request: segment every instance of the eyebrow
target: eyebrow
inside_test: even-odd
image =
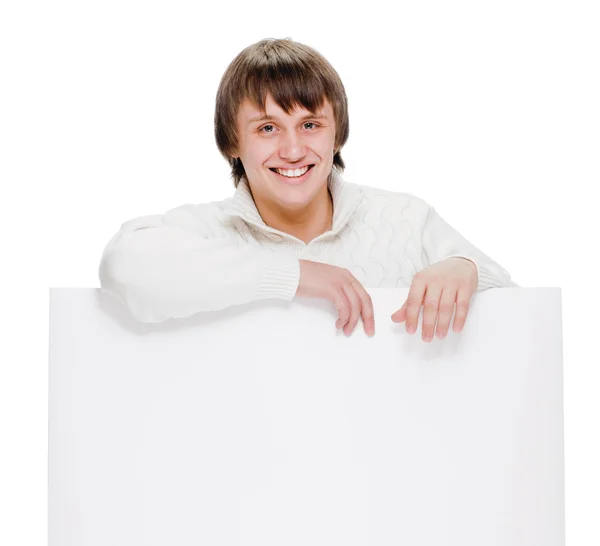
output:
[[[274,115],[264,114],[264,115],[251,118],[248,123],[260,122],[270,120],[278,120],[279,118]],[[327,116],[320,114],[309,114],[302,117],[301,121],[308,119],[326,119]]]

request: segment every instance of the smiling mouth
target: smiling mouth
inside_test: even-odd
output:
[[[284,177],[292,179],[296,178],[300,178],[310,171],[315,165],[311,164],[312,165],[308,165],[308,167],[306,171],[301,174],[297,176],[290,176],[287,174],[283,174],[280,172],[275,168],[268,168],[274,173]],[[304,166],[302,169],[281,169],[286,172],[299,170],[302,171],[304,170]]]

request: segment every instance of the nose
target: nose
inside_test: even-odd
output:
[[[282,136],[280,141],[279,154],[281,158],[291,162],[299,160],[306,155],[306,146],[301,135],[298,134],[294,131],[287,131]]]

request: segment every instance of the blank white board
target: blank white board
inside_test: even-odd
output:
[[[376,334],[370,339],[359,324],[350,338],[334,328],[338,313],[328,301],[300,298],[291,301],[269,300],[156,324],[139,324],[121,304],[98,289],[50,288],[49,497],[49,546],[321,546],[564,546],[564,473],[561,288],[504,288],[474,294],[464,330],[426,344],[421,338],[422,310],[417,333],[411,335],[389,318],[405,302],[409,289],[369,289],[375,308]]]

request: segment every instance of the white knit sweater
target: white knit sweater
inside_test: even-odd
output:
[[[101,288],[124,302],[138,321],[152,323],[269,298],[291,300],[296,294],[300,277],[299,259],[317,261],[347,268],[368,291],[368,287],[409,287],[415,274],[427,266],[450,257],[458,256],[472,260],[478,268],[478,291],[496,287],[518,287],[503,268],[468,241],[438,215],[434,208],[421,199],[411,194],[361,186],[345,181],[334,167],[328,186],[333,200],[332,230],[321,234],[308,244],[293,236],[267,226],[258,212],[246,181],[241,179],[233,197],[216,202],[182,205],[163,214],[143,216],[125,222],[104,249],[99,269]]]

